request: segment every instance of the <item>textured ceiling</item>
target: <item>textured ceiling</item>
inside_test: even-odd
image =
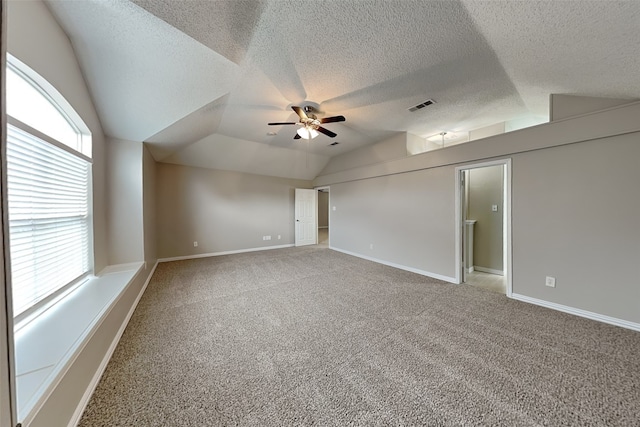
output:
[[[183,164],[299,178],[313,179],[332,156],[406,132],[425,137],[444,131],[467,131],[498,122],[548,116],[548,95],[557,93],[624,98],[640,98],[640,1],[503,1],[317,0],[312,2],[280,0],[251,1],[99,0],[70,1],[58,0],[47,3],[72,41],[107,134],[117,138],[147,142],[156,160]],[[323,135],[311,141],[293,140],[296,126],[266,126],[267,122],[296,121],[290,106],[314,102],[326,116],[342,114],[348,121],[325,125],[339,135],[333,140]],[[432,97],[437,103],[411,114],[407,109]]]

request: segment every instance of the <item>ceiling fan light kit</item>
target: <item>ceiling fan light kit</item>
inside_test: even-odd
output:
[[[311,127],[305,126],[303,127],[302,127],[297,130],[297,134],[302,138],[307,139],[311,139],[316,138],[319,134],[316,130]]]
[[[305,106],[303,107],[295,106],[290,107],[299,115],[299,122],[276,122],[268,123],[268,125],[298,125],[303,127],[298,129],[294,139],[299,139],[303,138],[309,140],[317,137],[321,133],[333,138],[338,135],[337,134],[319,125],[329,123],[342,122],[346,120],[344,116],[335,116],[319,119],[317,117],[312,106]]]

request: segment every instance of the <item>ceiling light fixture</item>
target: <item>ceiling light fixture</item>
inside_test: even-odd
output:
[[[337,137],[337,134],[320,125],[328,123],[343,122],[346,120],[344,116],[335,116],[318,119],[316,115],[317,110],[312,105],[308,105],[303,107],[297,106],[290,106],[298,116],[300,121],[296,122],[271,122],[267,124],[272,126],[289,125],[295,125],[302,126],[302,128],[298,129],[294,139],[299,139],[303,138],[309,140],[317,137],[321,133],[331,138]]]
[[[302,127],[297,130],[297,134],[302,138],[307,139],[311,139],[316,138],[319,134],[316,130],[309,126],[305,126],[303,127]]]

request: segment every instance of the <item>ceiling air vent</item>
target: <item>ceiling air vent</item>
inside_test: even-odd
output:
[[[430,105],[434,104],[436,102],[432,99],[429,99],[424,102],[408,109],[409,111],[414,112]]]
[[[334,142],[328,145],[331,146],[335,146],[339,144],[339,142],[335,141],[337,142]]]

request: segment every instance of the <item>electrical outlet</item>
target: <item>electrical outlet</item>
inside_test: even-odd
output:
[[[545,282],[545,286],[555,288],[556,282],[556,281],[555,277],[553,277],[547,276]]]
[[[498,210],[498,206],[497,204],[493,204],[492,206],[492,210],[493,212],[497,212]]]
[[[271,236],[269,234],[267,237],[266,235],[266,240],[271,240]]]
[[[279,241],[281,239],[281,235],[278,235],[277,238]]]
[[[193,244],[194,247],[198,247],[198,242],[196,241],[194,241]]]
[[[370,244],[370,249],[373,249],[374,247],[373,243]]]

